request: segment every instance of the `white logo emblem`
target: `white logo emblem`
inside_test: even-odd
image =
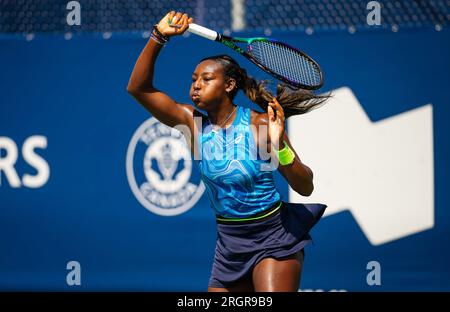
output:
[[[316,187],[313,195],[307,200],[323,202],[328,205],[326,216],[349,209],[369,241],[374,245],[379,245],[430,229],[434,226],[434,179],[433,156],[433,117],[431,104],[426,105],[380,121],[372,122],[367,116],[358,100],[349,88],[341,88],[333,91],[334,96],[324,107],[305,116],[295,116],[289,119],[289,135],[290,139],[306,164],[311,165]],[[295,202],[305,200],[290,188],[289,199]]]
[[[196,179],[192,174],[192,158],[184,137],[181,132],[165,125],[154,118],[150,118],[137,129],[130,142],[127,153],[126,168],[128,181],[133,193],[143,206],[154,213],[165,216],[171,216],[183,213],[190,209],[198,200],[204,192],[204,185],[199,175]]]

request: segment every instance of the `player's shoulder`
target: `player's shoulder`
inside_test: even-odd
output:
[[[200,111],[196,109],[196,108],[189,104],[179,103],[176,104],[180,105],[190,116],[195,117],[205,117],[207,116]]]
[[[180,106],[187,112],[191,114],[192,116],[194,112],[195,110],[193,106],[192,108],[192,105],[181,103],[176,103]]]
[[[269,123],[268,114],[265,112],[260,112],[250,109],[251,115],[251,124],[257,126],[264,125],[268,125]]]

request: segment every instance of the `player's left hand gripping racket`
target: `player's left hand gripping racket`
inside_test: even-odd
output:
[[[223,44],[244,56],[263,70],[271,75],[295,88],[299,88],[312,90],[319,89],[323,84],[323,77],[322,72],[318,64],[310,57],[301,51],[277,40],[259,37],[255,38],[236,38],[227,36],[197,24],[191,23],[187,30],[192,33]],[[236,43],[246,43],[246,51],[237,45]]]

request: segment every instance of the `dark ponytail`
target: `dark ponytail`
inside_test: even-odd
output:
[[[267,87],[269,81],[258,81],[247,75],[246,70],[240,67],[238,63],[234,59],[227,55],[219,55],[202,59],[201,61],[208,60],[213,60],[220,63],[224,69],[225,76],[236,81],[237,87],[229,93],[230,99],[233,100],[240,88],[249,99],[260,107],[266,112],[269,103],[274,97]],[[330,95],[315,95],[312,91],[301,89],[291,89],[287,84],[278,84],[276,98],[284,110],[285,118],[295,115],[304,114],[324,104],[326,100],[330,98]]]

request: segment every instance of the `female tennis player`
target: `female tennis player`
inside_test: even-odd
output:
[[[272,160],[260,157],[260,149],[264,147],[270,155],[276,157],[277,169],[295,191],[304,196],[309,196],[313,190],[313,174],[310,168],[303,163],[293,148],[285,131],[285,118],[292,115],[305,113],[323,103],[327,98],[305,90],[293,91],[282,85],[277,86],[277,96],[273,97],[263,82],[258,82],[247,75],[246,71],[231,57],[224,55],[208,57],[200,61],[193,73],[190,96],[194,106],[178,103],[165,93],[155,88],[153,81],[155,63],[162,46],[166,44],[170,37],[183,34],[193,21],[187,14],[171,11],[154,28],[151,37],[138,58],[130,78],[127,91],[156,118],[170,127],[184,125],[193,134],[188,142],[194,155],[195,145],[200,146],[201,158],[198,162],[200,173],[216,216],[217,228],[217,238],[215,254],[208,291],[298,291],[303,263],[305,246],[311,242],[309,231],[321,217],[326,207],[322,204],[295,204],[282,201],[274,182],[273,171],[261,169]],[[252,100],[262,108],[262,113],[235,104],[233,100],[240,89]],[[215,158],[213,153],[226,147],[223,158]],[[236,157],[236,155],[247,155],[258,150],[257,157]]]

